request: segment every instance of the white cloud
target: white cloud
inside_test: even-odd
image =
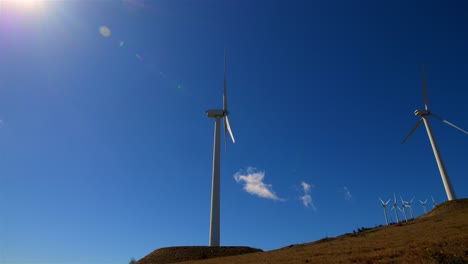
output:
[[[345,186],[343,188],[344,192],[344,196],[345,200],[349,200],[352,199],[352,195],[348,188]]]
[[[248,167],[246,172],[239,171],[234,175],[234,179],[238,182],[244,182],[244,187],[242,188],[249,193],[264,198],[275,200],[282,200],[273,192],[271,184],[264,184],[263,180],[265,176],[265,172],[261,171],[257,171],[257,169],[252,167]]]
[[[312,205],[312,199],[311,195],[307,194],[303,195],[305,196],[301,196],[301,199],[304,205],[304,206],[308,207]]]
[[[301,184],[303,187],[305,193],[310,193],[311,187],[311,185],[303,181]]]
[[[310,207],[316,210],[316,208],[312,201],[311,190],[312,186],[309,184],[303,181],[302,183],[301,181],[302,188],[303,186],[304,195],[300,197],[305,207]]]

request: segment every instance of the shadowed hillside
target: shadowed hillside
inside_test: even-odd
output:
[[[468,263],[468,198],[459,200],[447,202],[442,204],[427,214],[407,223],[368,229],[358,233],[347,234],[334,238],[329,238],[310,243],[294,245],[272,251],[247,254],[243,255],[184,262],[192,264],[201,263],[207,264],[212,263],[454,263]],[[146,264],[154,262],[145,262]]]
[[[170,247],[158,249],[154,251],[137,262],[136,264],[160,264],[173,263],[191,260],[205,259],[223,257],[227,256],[238,255],[256,252],[261,252],[263,250],[246,247],[219,247],[197,246],[186,246],[184,247]]]

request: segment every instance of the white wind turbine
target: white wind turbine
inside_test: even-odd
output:
[[[423,208],[424,214],[428,213],[427,212],[426,208],[426,204],[428,200],[426,199],[424,202],[420,200],[419,201],[421,204]]]
[[[431,196],[432,200],[433,209],[439,205],[435,202],[435,201],[433,197],[434,196]]]
[[[408,222],[407,218],[406,209],[405,211],[405,207],[403,204],[402,209],[398,207],[399,210],[403,213],[405,218],[405,222]]]
[[[406,208],[405,203],[401,197],[400,195],[400,197],[402,201],[402,206],[401,210],[400,208],[398,208],[404,215],[406,223],[407,222],[408,222],[406,211],[405,206]]]
[[[433,113],[429,109],[427,90],[425,78],[424,64],[422,67],[422,72],[423,92],[425,104],[425,110],[415,110],[414,115],[422,117],[416,124],[407,137],[403,140],[402,144],[406,142],[408,138],[412,135],[417,128],[424,122],[431,145],[435,156],[445,189],[447,194],[448,200],[457,199],[449,177],[442,159],[437,145],[434,137],[433,136],[431,128],[429,124],[428,116],[431,116],[467,134],[468,132],[462,129],[448,121]]]
[[[210,219],[209,246],[220,246],[220,120],[224,118],[224,137],[226,143],[226,132],[228,131],[234,144],[235,140],[229,123],[228,116],[229,114],[228,109],[226,87],[226,49],[224,55],[224,79],[223,102],[223,109],[206,110],[208,118],[215,118],[214,142],[213,155],[212,182],[211,204]]]
[[[395,213],[397,224],[399,223],[399,218],[398,214],[397,209],[400,209],[397,204],[397,201],[395,193],[394,194],[394,202],[392,208],[390,209],[395,211]]]
[[[403,207],[408,207],[410,209],[411,219],[415,219],[414,218],[412,207],[412,202],[414,201],[414,197],[408,202],[409,201],[404,201],[402,197],[400,197],[403,204]]]
[[[385,219],[387,227],[389,225],[388,220],[386,207],[390,201],[392,199],[390,199],[386,202],[384,202],[379,196],[379,200],[381,201],[384,212]]]

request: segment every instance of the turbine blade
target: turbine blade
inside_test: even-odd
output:
[[[430,115],[431,116],[432,116],[451,126],[461,131],[466,134],[468,134],[468,132],[457,126],[450,122],[435,114],[431,112]]]
[[[384,203],[384,201],[379,197],[378,199],[380,200],[383,205]]]
[[[227,98],[226,87],[226,48],[224,51],[224,81],[223,88],[224,86],[223,95],[223,109],[226,113],[228,110]]]
[[[404,144],[409,138],[416,130],[421,124],[423,121],[422,117],[416,124],[414,127],[407,136],[402,142],[401,144]]]
[[[394,192],[394,204],[397,204],[396,194]]]
[[[224,127],[224,139],[225,145],[224,143],[225,147],[225,151],[227,151],[227,134],[226,136],[227,132],[227,126],[225,118],[223,121]]]
[[[391,200],[392,199],[387,199],[389,200],[384,204],[387,205]]]
[[[225,123],[227,127],[227,129],[230,135],[233,142],[234,143],[235,143],[235,139],[232,132],[229,121],[227,114],[224,118],[225,118]]]
[[[422,68],[422,78],[423,86],[423,90],[425,105],[425,109],[428,110],[429,110],[429,105],[427,92],[427,88],[425,76],[425,68],[423,63]]]
[[[410,202],[410,204],[414,201],[415,197],[414,197],[410,200],[409,204]]]

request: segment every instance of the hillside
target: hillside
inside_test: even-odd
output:
[[[197,246],[182,246],[180,247],[173,247],[161,248],[154,251],[143,258],[136,263],[139,264],[158,264],[175,263],[184,261],[214,258],[237,255],[252,253],[257,252],[263,252],[263,250],[246,247],[219,247]]]
[[[247,254],[235,256],[183,262],[187,264],[234,263],[468,263],[468,198],[459,200],[447,202],[442,204],[427,214],[407,223],[369,229],[358,233],[347,234],[334,238],[329,238],[310,243],[294,245],[272,251]]]

